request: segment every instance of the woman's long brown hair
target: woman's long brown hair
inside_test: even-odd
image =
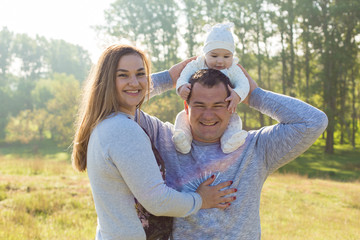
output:
[[[85,171],[87,166],[87,148],[90,136],[92,131],[98,124],[112,113],[117,112],[119,108],[119,103],[117,98],[116,83],[116,72],[119,60],[126,55],[139,55],[143,60],[148,82],[148,88],[147,95],[149,98],[150,84],[150,63],[144,52],[134,47],[129,45],[116,44],[110,46],[102,53],[96,66],[94,66],[87,80],[83,91],[82,102],[79,109],[78,118],[76,124],[76,131],[73,143],[72,162],[74,168],[79,171]],[[140,107],[144,100],[143,98],[137,107]]]

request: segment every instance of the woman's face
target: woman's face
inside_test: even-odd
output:
[[[116,83],[117,95],[120,105],[120,111],[128,114],[135,115],[136,107],[141,101],[144,98],[147,91],[147,74],[144,65],[143,60],[140,56],[135,54],[127,55],[121,57],[118,63],[116,74]]]

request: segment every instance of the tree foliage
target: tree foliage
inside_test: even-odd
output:
[[[95,27],[99,32],[120,40],[126,39],[149,53],[154,67],[154,71],[160,71],[168,68],[182,59],[201,53],[205,34],[203,25],[232,21],[235,25],[233,32],[237,39],[236,56],[254,79],[263,88],[297,97],[325,111],[329,118],[329,125],[324,136],[326,140],[326,152],[330,153],[334,152],[334,144],[343,144],[350,143],[355,147],[359,144],[360,106],[360,86],[359,81],[360,57],[359,53],[360,33],[360,2],[356,0],[232,0],[225,1],[203,0],[159,0],[137,0],[131,1],[115,0],[105,12],[106,25]],[[85,77],[90,66],[89,56],[82,48],[59,40],[48,40],[41,37],[31,38],[24,34],[15,34],[4,27],[0,33],[0,101],[5,104],[0,104],[0,138],[6,137],[4,130],[7,125],[8,137],[14,136],[20,122],[24,124],[24,132],[33,131],[32,138],[51,137],[62,143],[68,142],[72,135],[72,121],[75,113],[79,84]],[[183,103],[174,91],[170,91],[145,103],[144,109],[162,120],[173,122],[177,112],[183,108]],[[242,118],[244,128],[251,129],[276,122],[239,103],[238,112]],[[42,122],[43,109],[46,111],[47,121]],[[44,126],[41,135],[38,126]]]
[[[71,75],[61,74],[55,73],[51,78],[38,81],[32,93],[32,97],[34,104],[34,108],[20,111],[15,117],[11,117],[6,129],[7,134],[6,139],[8,141],[19,141],[25,143],[34,140],[41,140],[45,138],[51,138],[57,142],[58,144],[63,146],[70,145],[73,134],[73,125],[78,105],[78,99],[80,91],[80,83]]]
[[[70,145],[73,130],[72,126],[76,111],[80,85],[87,75],[91,65],[89,54],[79,46],[68,43],[62,40],[49,40],[38,36],[32,38],[25,34],[14,34],[4,27],[0,32],[0,138],[9,141],[20,141],[25,143],[34,140],[40,140],[46,138],[52,138],[62,145]]]
[[[169,50],[178,52],[178,45],[172,40],[159,41],[153,34],[155,27],[172,34],[172,38],[177,38],[186,44],[185,49],[182,45],[179,52],[190,57],[198,51],[203,42],[204,34],[202,27],[206,24],[231,21],[235,24],[234,34],[239,38],[236,51],[242,64],[261,87],[300,98],[325,111],[329,118],[329,126],[326,132],[326,152],[332,153],[335,142],[355,144],[356,137],[359,133],[357,128],[359,120],[359,63],[360,21],[360,2],[355,0],[239,0],[219,1],[207,0],[195,1],[191,0],[171,1],[160,1],[156,3],[152,1],[137,0],[125,5],[125,1],[117,0],[105,12],[107,22],[105,26],[98,26],[98,29],[114,37],[126,38],[148,50],[152,55],[152,61],[157,70],[167,69],[173,62],[165,62],[156,56],[167,54]],[[152,105],[146,106],[146,110],[164,120],[175,119],[173,113],[180,108],[176,100],[170,100],[178,97],[174,94],[166,94],[151,101]],[[239,105],[238,109],[246,128],[273,124],[272,120]],[[166,25],[168,19],[161,18],[166,12],[171,13],[171,25]]]

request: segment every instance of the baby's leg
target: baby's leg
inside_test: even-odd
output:
[[[187,115],[186,114],[184,110],[177,114],[175,121],[175,130],[172,138],[175,145],[176,150],[184,154],[186,154],[190,152],[191,148],[192,136],[190,126]]]
[[[240,147],[245,141],[246,138],[248,134],[247,131],[242,130],[242,121],[240,117],[239,117],[237,113],[233,113],[230,118],[230,120],[226,130],[225,131],[220,140],[221,144],[222,151],[225,153],[229,153],[234,151]]]

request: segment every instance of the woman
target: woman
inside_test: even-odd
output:
[[[161,174],[148,137],[141,127],[134,120],[135,112],[141,105],[149,91],[151,84],[149,75],[150,71],[150,64],[143,52],[131,46],[123,45],[112,45],[104,51],[88,80],[83,97],[83,101],[80,111],[77,130],[74,141],[74,147],[72,156],[74,168],[82,172],[87,169],[89,177],[98,218],[97,239],[146,239],[145,233],[136,211],[134,197],[147,210],[154,215],[184,217],[197,212],[201,208],[226,208],[234,198],[223,196],[233,193],[235,189],[219,190],[225,187],[229,186],[232,182],[225,182],[215,186],[209,186],[215,178],[210,178],[197,188],[197,193],[181,193],[166,186]],[[169,72],[171,76],[178,76],[186,63],[181,63],[172,68]],[[147,223],[143,220],[143,226]]]

